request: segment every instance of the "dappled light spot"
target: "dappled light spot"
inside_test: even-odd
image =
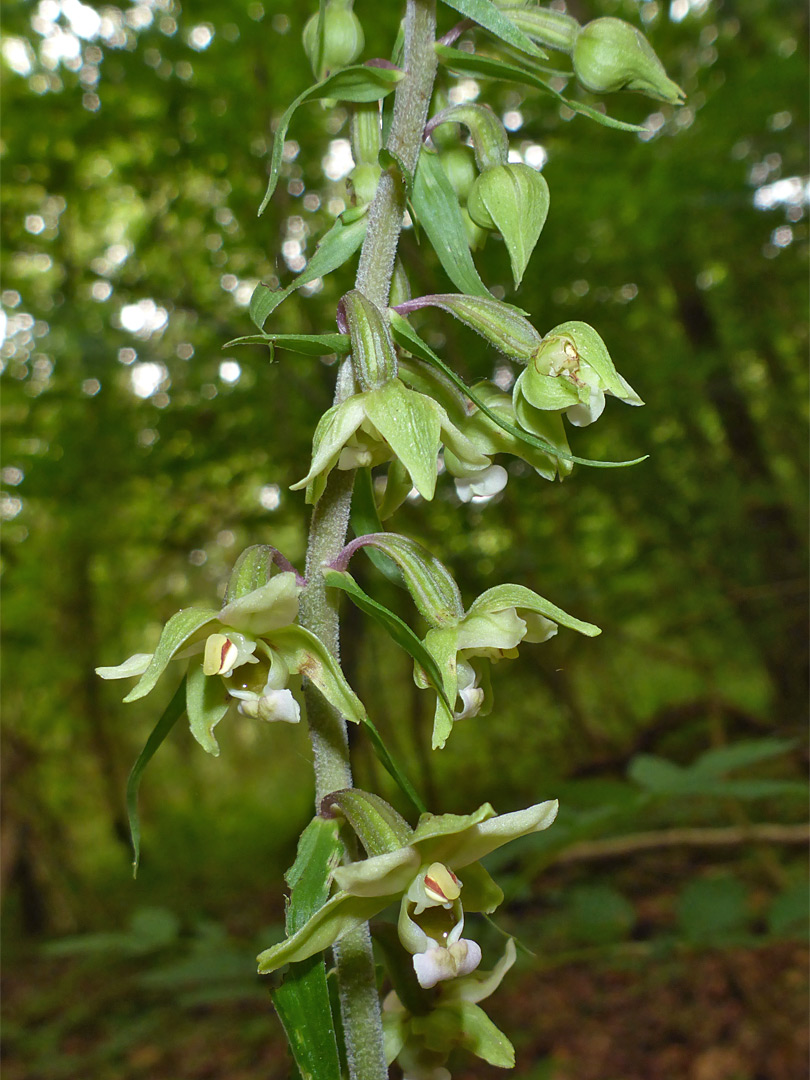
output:
[[[155,394],[168,378],[168,372],[164,364],[150,361],[148,362],[138,362],[133,365],[130,372],[131,387],[136,396],[145,399]]]

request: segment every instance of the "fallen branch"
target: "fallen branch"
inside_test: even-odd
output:
[[[563,863],[624,857],[642,851],[683,846],[714,847],[750,843],[801,844],[810,842],[810,823],[790,825],[767,824],[712,828],[686,828],[646,832],[600,840],[579,842],[560,852],[553,861]]]

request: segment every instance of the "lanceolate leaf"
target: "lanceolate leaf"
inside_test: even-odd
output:
[[[284,288],[274,289],[260,282],[256,287],[250,302],[250,318],[261,331],[269,315],[294,291],[317,278],[325,276],[341,266],[361,245],[365,236],[367,221],[365,216],[349,224],[345,224],[339,217],[332,227],[322,238],[304,270]]]
[[[293,101],[281,118],[275,133],[271,155],[269,177],[267,190],[258,212],[258,217],[263,213],[275,190],[282,161],[284,143],[289,125],[295,111],[304,101],[325,98],[357,102],[369,102],[379,100],[391,92],[405,73],[395,68],[360,65],[351,65],[329,76],[320,82],[308,88]]]
[[[476,77],[486,77],[533,87],[553,97],[576,113],[586,116],[604,126],[630,132],[637,132],[645,130],[642,126],[615,119],[584,103],[568,98],[548,85],[542,78],[525,68],[486,56],[462,52],[458,49],[436,44],[435,49],[440,62],[451,68],[455,72]]]
[[[319,357],[335,353],[346,356],[350,351],[350,340],[348,335],[337,333],[311,335],[273,334],[250,335],[231,340],[223,348],[239,345],[255,344],[266,345],[272,352],[275,347],[301,354],[306,356]]]
[[[352,505],[351,520],[352,528],[358,538],[371,533],[383,532],[383,526],[380,519],[373,488],[373,483],[370,468],[357,469]],[[377,569],[390,581],[404,589],[403,577],[394,562],[376,548],[369,546],[364,549],[366,554]]]
[[[133,877],[137,876],[140,854],[140,823],[137,802],[139,788],[142,775],[147,765],[185,710],[186,696],[186,681],[184,677],[149,737],[134,764],[128,778],[126,789],[126,803],[133,853]]]
[[[646,460],[647,455],[634,459],[621,462],[608,462],[581,458],[570,454],[512,425],[487,406],[477,393],[472,389],[436,355],[416,333],[407,321],[392,310],[391,315],[391,325],[392,335],[397,344],[411,352],[420,359],[438,368],[488,417],[500,428],[529,445],[537,447],[552,457],[561,458],[582,465],[601,468],[616,468],[634,465]]]
[[[327,570],[324,574],[326,585],[345,591],[357,606],[381,625],[398,645],[404,649],[424,670],[432,686],[448,705],[443,686],[443,678],[434,660],[421,641],[410,627],[394,613],[365,593],[347,571]]]
[[[286,1034],[301,1077],[310,1077],[314,1080],[340,1080],[340,1062],[324,962],[319,954],[292,966],[280,986],[272,992],[272,999]],[[338,834],[337,822],[316,817],[302,833],[295,862],[285,876],[291,890],[286,919],[287,933],[292,934],[302,927],[328,899],[332,871],[339,861],[342,849]]]
[[[440,163],[438,155],[423,148],[420,154],[415,176],[412,201],[419,225],[424,229],[446,273],[458,289],[464,294],[490,296],[476,269],[471,254],[458,198]]]
[[[447,5],[504,41],[525,53],[542,58],[548,55],[536,45],[505,15],[489,0],[443,0]]]

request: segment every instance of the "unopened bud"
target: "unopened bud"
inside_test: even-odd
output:
[[[681,104],[685,96],[684,91],[668,77],[664,68],[646,37],[637,29],[623,20],[611,17],[603,17],[590,22],[579,32],[572,55],[575,74],[582,85],[593,93],[607,93],[628,89],[671,104]]]
[[[440,163],[454,190],[461,204],[465,203],[472,187],[478,175],[475,165],[474,156],[469,147],[459,145],[440,153]]]
[[[424,307],[438,307],[446,311],[482,336],[501,353],[526,364],[534,355],[542,342],[541,336],[518,308],[490,297],[484,297],[460,294],[435,294],[414,299],[398,306],[397,313],[404,315]]]
[[[353,63],[360,55],[364,47],[364,34],[359,20],[352,10],[353,0],[328,0],[324,12],[324,26],[319,28],[319,13],[314,14],[306,23],[303,33],[303,47],[317,79],[321,80],[333,71]]]
[[[344,320],[351,338],[351,352],[353,369],[361,391],[377,390],[397,375],[397,359],[387,322],[377,306],[361,292],[355,289],[348,293],[341,299],[339,307],[339,320]]]
[[[572,16],[563,13],[540,8],[528,8],[515,6],[503,9],[505,15],[530,39],[543,45],[569,54],[573,51],[580,25]]]
[[[482,228],[498,231],[502,234],[509,253],[515,286],[520,284],[526,267],[545,223],[549,207],[549,189],[543,175],[525,163],[499,165],[483,172],[473,186],[466,204],[472,220]]]
[[[472,139],[476,159],[479,169],[484,170],[506,163],[508,151],[508,138],[501,122],[493,111],[486,106],[474,104],[457,104],[442,110],[429,121],[425,130],[426,135],[430,135],[435,128],[447,123],[462,124],[468,128]]]

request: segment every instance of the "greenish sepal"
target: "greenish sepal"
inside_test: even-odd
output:
[[[140,857],[140,822],[137,799],[142,775],[147,765],[184,712],[186,703],[186,677],[184,676],[166,708],[152,731],[131,770],[126,784],[126,804],[133,854],[132,868],[133,878],[137,877]]]
[[[301,586],[306,584],[305,579],[298,575],[290,562],[272,545],[252,545],[241,553],[234,564],[225,593],[225,606],[244,597],[269,583],[274,565],[284,572],[293,572],[296,576],[296,583]]]
[[[476,859],[467,859],[465,841],[466,835],[473,832],[485,822],[497,816],[491,804],[485,803],[472,813],[467,815],[445,814],[437,815],[429,813],[421,815],[413,834],[412,842],[413,846],[419,848],[422,862],[426,864],[436,861],[450,864],[454,869],[465,865]]]
[[[231,340],[224,345],[223,349],[239,345],[257,344],[267,346],[271,352],[271,361],[274,348],[279,348],[302,355],[314,357],[321,357],[332,354],[347,355],[351,349],[350,341],[347,335],[338,333],[303,335],[289,334],[270,334],[248,335]],[[271,296],[275,295],[271,290]]]
[[[310,470],[304,478],[291,486],[291,491],[307,487],[320,473],[328,473],[336,464],[343,446],[361,425],[365,417],[364,399],[357,394],[334,406],[322,415],[316,427],[313,439],[313,454]]]
[[[192,664],[187,675],[186,694],[186,708],[191,733],[204,750],[214,756],[219,756],[220,751],[219,746],[213,734],[213,729],[227,713],[230,702],[226,695],[222,681],[217,677],[206,676],[201,665]]]
[[[397,360],[387,323],[378,307],[360,291],[355,289],[343,296],[339,305],[339,319],[345,319],[351,339],[352,368],[361,391],[370,391],[382,387],[397,375]]]
[[[309,679],[327,701],[346,719],[355,723],[362,723],[366,715],[365,708],[345,679],[338,663],[316,635],[300,626],[288,626],[271,633],[270,643],[274,651],[278,652],[290,670],[300,674]]]
[[[430,852],[430,860],[449,861],[442,858],[442,853],[449,848],[450,864],[454,869],[462,869],[512,840],[519,837],[544,830],[554,822],[558,809],[558,800],[549,800],[523,810],[494,817],[488,803],[480,809],[491,811],[480,822],[462,831],[455,844],[444,846],[441,839],[428,841],[425,846]],[[418,842],[419,826],[416,827],[413,844]]]
[[[96,674],[104,680],[114,680],[142,675],[148,668],[154,654],[136,653],[117,666],[103,666],[95,668]]]
[[[458,874],[463,885],[462,895],[463,905],[465,912],[483,912],[489,914],[498,908],[503,901],[504,897],[503,891],[492,878],[486,869],[479,863],[472,863]]]
[[[129,702],[137,700],[147,695],[154,687],[170,662],[179,651],[185,646],[207,625],[217,619],[218,613],[209,609],[186,608],[174,614],[165,625],[151,661],[136,685],[123,700]]]
[[[497,425],[518,439],[552,456],[565,461],[601,468],[616,468],[634,465],[646,460],[647,455],[623,462],[607,462],[581,458],[571,454],[553,445],[545,439],[537,438],[530,433],[513,426],[488,407],[485,401],[445,364],[439,358],[413,330],[406,320],[393,311],[391,317],[392,334],[397,344],[408,350],[421,359],[435,366]]]
[[[392,380],[384,386],[365,394],[365,413],[410,474],[414,486],[426,500],[432,499],[436,487],[438,453],[440,448],[443,411],[439,405],[428,398],[409,390],[398,380]]]
[[[643,405],[643,401],[628,383],[617,371],[603,340],[596,330],[588,324],[580,321],[568,321],[555,327],[545,336],[544,341],[556,338],[570,339],[573,344],[580,359],[586,362],[598,377],[604,390],[625,403],[633,405]]]
[[[572,55],[574,70],[579,81],[590,92],[602,94],[625,89],[642,93],[649,97],[675,105],[681,105],[685,97],[684,91],[668,77],[663,66],[646,37],[636,28],[623,20],[611,17],[594,19],[584,26],[577,36]]]
[[[451,981],[443,990],[443,997],[447,999],[460,1000],[476,1003],[487,998],[498,988],[504,977],[516,961],[516,947],[515,940],[509,936],[502,956],[493,969],[486,971],[477,970],[461,979]]]
[[[436,44],[435,50],[440,61],[457,73],[474,77],[484,77],[529,86],[549,95],[572,111],[585,116],[603,126],[625,131],[638,133],[644,130],[643,126],[618,120],[578,100],[568,98],[554,89],[542,78],[526,68],[504,62],[495,58],[478,54],[470,54],[457,49]]]
[[[525,611],[537,613],[564,627],[571,629],[590,637],[598,636],[601,632],[599,627],[575,618],[526,587],[515,584],[503,584],[487,590],[474,601],[467,613],[467,617],[483,612],[499,612],[511,608],[517,610],[519,614]]]
[[[254,637],[264,636],[295,621],[298,613],[298,599],[303,587],[294,571],[281,571],[261,586],[226,603],[218,615],[219,621],[224,625]]]
[[[363,212],[355,221],[347,222],[338,217],[332,227],[321,239],[303,271],[284,288],[274,289],[262,283],[257,285],[251,298],[249,309],[250,316],[255,325],[261,330],[270,314],[294,291],[317,278],[326,276],[344,264],[357,250],[363,242],[367,226],[367,218]]]
[[[439,155],[422,147],[416,169],[412,202],[418,224],[423,228],[445,272],[456,287],[463,293],[485,296],[489,294],[474,265],[458,197],[442,167]]]
[[[290,962],[300,962],[331,946],[343,935],[357,928],[381,911],[388,903],[390,898],[386,896],[356,896],[346,892],[339,892],[334,896],[309,919],[302,928],[276,945],[260,953],[257,959],[259,974],[267,974]]]
[[[381,99],[394,90],[397,83],[406,75],[403,71],[393,68],[359,65],[353,65],[327,77],[304,91],[294,100],[282,116],[276,129],[270,161],[268,186],[258,212],[258,217],[263,213],[275,190],[282,161],[284,143],[289,125],[294,113],[303,102],[320,98],[358,102],[368,102]]]
[[[508,152],[508,138],[503,125],[491,108],[473,103],[464,103],[449,106],[433,116],[426,127],[426,134],[431,134],[436,127],[447,123],[462,124],[468,128],[472,139],[476,160],[479,170],[484,170],[507,162]]]
[[[444,0],[445,3],[463,16],[472,20],[501,40],[532,57],[545,58],[547,54],[539,48],[502,12],[489,0]]]
[[[373,856],[394,852],[408,845],[412,834],[412,829],[401,815],[378,795],[355,788],[334,791],[321,800],[320,815],[333,818],[335,810],[344,816],[360,840],[367,854]]]
[[[550,198],[547,182],[541,173],[523,163],[498,165],[483,172],[473,186],[467,201],[467,209],[473,221],[483,228],[500,231],[508,250],[515,287],[520,285],[527,265],[547,218]]]
[[[516,409],[518,400],[522,395],[532,407],[540,410],[561,412],[582,400],[578,389],[572,382],[562,377],[540,374],[532,364],[516,380],[513,390],[513,403]]]
[[[411,1031],[422,1039],[426,1048],[436,1051],[444,1051],[454,1047],[464,1049],[492,1065],[503,1068],[513,1068],[515,1063],[514,1048],[506,1036],[496,1026],[479,1006],[469,1001],[442,1002],[440,1006],[425,1017],[414,1017],[411,1023]]]
[[[411,845],[395,851],[371,857],[339,867],[335,871],[335,880],[341,890],[349,894],[360,897],[385,897],[392,898],[404,892],[408,888],[420,866],[419,854]]]

